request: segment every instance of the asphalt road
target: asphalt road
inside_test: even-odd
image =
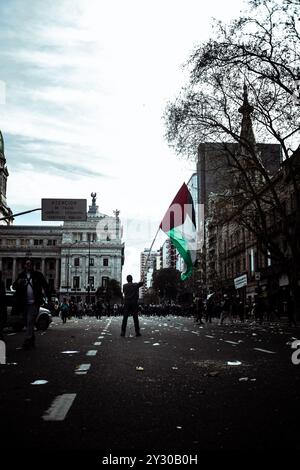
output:
[[[121,317],[71,319],[64,325],[57,316],[47,332],[37,333],[35,350],[27,351],[20,349],[25,332],[6,335],[7,363],[0,366],[0,390],[1,448],[12,451],[41,450],[47,455],[55,450],[94,452],[104,455],[170,453],[194,455],[209,450],[300,449],[300,366],[292,363],[291,341],[300,338],[300,329],[276,323],[261,325],[235,323],[222,325],[212,324],[198,325],[192,318],[170,317],[140,317],[142,337],[134,337],[133,321],[129,319],[126,337],[120,337]],[[42,380],[46,383],[33,383]]]

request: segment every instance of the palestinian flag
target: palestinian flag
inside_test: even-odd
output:
[[[160,224],[160,228],[166,233],[186,264],[186,270],[181,275],[181,280],[187,280],[192,273],[194,264],[196,259],[196,230],[195,211],[192,197],[185,182],[176,195]]]

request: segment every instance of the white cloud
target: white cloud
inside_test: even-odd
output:
[[[26,3],[26,10],[21,2],[10,0],[2,17],[3,26],[0,30],[2,74],[1,78],[6,84],[6,105],[0,107],[0,127],[9,142],[6,146],[7,160],[10,173],[8,184],[8,202],[16,210],[38,206],[42,197],[89,197],[91,190],[99,194],[100,211],[108,213],[119,207],[123,219],[136,218],[153,221],[160,220],[183,181],[187,181],[194,169],[194,162],[179,161],[163,139],[164,133],[162,115],[167,101],[173,99],[187,78],[181,67],[196,44],[209,35],[209,23],[212,15],[226,19],[238,12],[243,0],[231,0],[230,4],[217,0],[204,4],[200,1],[158,0],[113,0],[109,2],[94,0],[54,0],[51,4],[37,1]],[[145,232],[145,240],[132,240],[127,244],[125,270],[139,277],[139,250],[151,245],[151,236]],[[76,172],[76,167],[87,171],[81,178]]]

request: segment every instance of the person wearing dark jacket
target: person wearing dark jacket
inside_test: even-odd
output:
[[[26,333],[23,348],[29,349],[35,346],[34,326],[36,317],[43,302],[43,291],[50,302],[50,295],[48,283],[41,272],[34,270],[32,260],[26,257],[24,264],[24,268],[13,284],[13,288],[15,291],[16,307],[19,312],[23,313],[26,324]]]
[[[134,324],[135,328],[136,336],[141,336],[140,331],[138,315],[138,308],[139,288],[145,283],[142,281],[138,283],[132,283],[133,279],[131,275],[127,275],[127,283],[123,285],[124,303],[124,312],[121,330],[121,336],[125,336],[126,328],[129,315],[133,315]]]

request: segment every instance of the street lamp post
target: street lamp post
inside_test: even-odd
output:
[[[88,295],[88,304],[90,304],[90,238],[91,234],[89,234],[88,239],[88,243],[89,247],[88,252],[88,281],[87,285]]]
[[[70,268],[70,253],[71,247],[78,243],[78,240],[74,240],[76,241],[68,245],[67,263],[67,298],[69,298],[69,292],[70,272],[69,274]]]
[[[68,247],[67,262],[67,299],[69,296],[69,274],[70,266],[69,262],[70,256],[70,247]]]

